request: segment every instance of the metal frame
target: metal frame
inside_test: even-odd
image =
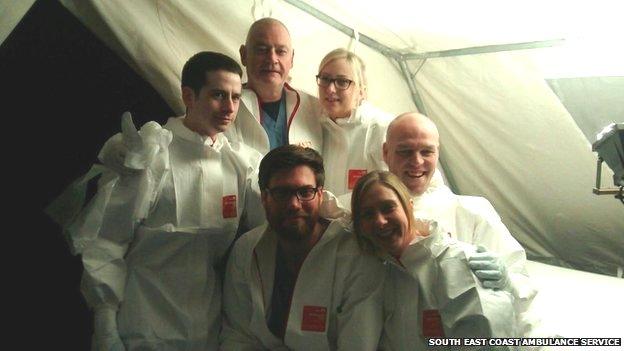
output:
[[[619,188],[601,188],[601,175],[602,163],[605,161],[600,157],[599,156],[597,160],[596,177],[596,182],[595,186],[592,190],[594,194],[599,195],[614,195],[619,194],[623,191]]]
[[[415,74],[411,73],[407,65],[407,61],[433,58],[450,57],[507,51],[532,49],[550,47],[563,44],[564,39],[559,39],[495,45],[481,46],[421,53],[412,53],[402,54],[395,50],[379,42],[364,34],[358,33],[358,41],[377,51],[388,58],[392,58],[399,66],[404,75],[410,89],[414,103],[421,113],[427,114],[425,108],[416,86],[414,78]],[[329,25],[343,33],[349,37],[356,38],[356,30],[341,23],[335,19],[300,0],[283,0],[287,3],[305,12]]]

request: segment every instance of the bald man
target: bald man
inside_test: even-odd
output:
[[[264,155],[270,150],[282,145],[293,144],[312,148],[321,153],[322,135],[319,104],[316,98],[292,87],[287,83],[293,63],[294,53],[289,32],[283,23],[273,18],[263,18],[253,23],[249,30],[246,41],[239,49],[242,64],[246,67],[248,81],[244,86],[241,98],[241,105],[235,123],[226,134],[228,139],[245,143]]]
[[[470,265],[485,287],[509,290],[515,297],[521,335],[527,334],[532,323],[524,313],[536,293],[531,284],[525,267],[526,255],[521,245],[514,239],[489,201],[482,197],[456,195],[442,183],[432,184],[439,156],[439,135],[436,125],[427,117],[419,113],[411,112],[400,115],[392,121],[387,130],[386,141],[383,146],[383,158],[392,173],[398,176],[411,192],[414,206],[414,217],[424,219],[435,220],[454,238],[480,247],[481,252],[470,258]]]

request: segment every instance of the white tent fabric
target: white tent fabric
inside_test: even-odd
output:
[[[607,125],[613,122],[615,117],[619,121],[624,120],[624,86],[624,75],[617,77],[585,77],[569,78],[549,79],[548,83],[570,113],[579,127],[590,142],[594,142],[598,133]]]
[[[492,201],[510,230],[533,257],[556,257],[594,271],[609,269],[600,265],[608,262],[619,266],[623,264],[624,226],[624,210],[620,203],[611,198],[595,196],[590,192],[594,179],[596,158],[583,134],[544,80],[520,54],[497,53],[427,61],[417,78],[428,113],[440,127],[446,176],[461,193],[483,195]]]
[[[533,282],[539,291],[531,307],[532,311],[541,317],[542,335],[558,335],[566,337],[620,337],[624,336],[621,326],[622,317],[624,313],[624,304],[621,297],[624,292],[624,280],[540,263],[528,260],[527,268]],[[611,348],[599,347],[583,347],[583,350],[607,350]],[[570,350],[570,348],[560,347],[553,350]]]
[[[291,71],[294,86],[315,95],[317,88],[314,77],[317,73],[318,65],[325,54],[336,47],[348,47],[352,39],[342,35],[337,35],[336,31],[287,4],[276,2],[274,8],[247,0],[233,2],[215,1],[209,3],[201,0],[181,1],[161,1],[143,0],[127,2],[123,1],[84,1],[62,0],[61,2],[101,39],[117,52],[149,82],[154,86],[174,110],[183,113],[179,90],[179,74],[185,61],[193,54],[202,50],[218,51],[239,59],[238,48],[244,42],[248,26],[257,18],[272,15],[285,23],[293,36],[295,52],[294,67]],[[383,108],[395,113],[414,109],[407,86],[398,70],[391,67],[387,59],[369,48],[359,45],[356,52],[365,58],[372,83],[376,80],[385,84],[371,84],[369,94],[374,102]],[[388,95],[388,86],[393,87],[392,95]]]
[[[416,74],[416,83],[427,113],[441,129],[443,168],[453,188],[460,193],[485,196],[494,204],[512,233],[525,247],[530,257],[557,264],[612,274],[624,264],[624,207],[612,197],[600,197],[592,194],[596,156],[577,125],[545,81],[541,70],[523,52],[499,53],[428,59]],[[238,59],[238,46],[244,42],[247,28],[257,18],[271,16],[282,20],[292,33],[295,50],[295,65],[291,72],[293,84],[313,94],[317,91],[313,77],[324,54],[337,47],[353,46],[367,64],[370,88],[369,99],[378,106],[394,114],[415,109],[407,84],[396,64],[363,44],[355,45],[352,39],[297,8],[282,1],[259,1],[243,0],[232,2],[190,0],[182,1],[85,1],[63,0],[63,4],[153,85],[176,111],[182,112],[179,88],[179,73],[184,62],[192,54],[201,50],[220,51]],[[405,2],[390,0],[382,7],[370,9],[352,2],[315,0],[308,3],[347,25],[400,52],[418,52],[497,43],[552,39],[564,34],[566,27],[552,26],[546,31],[527,30],[526,21],[492,3],[488,10],[501,12],[486,16],[489,22],[483,27],[496,26],[489,36],[477,36],[469,26],[455,25],[456,31],[441,30],[445,27],[432,19],[446,16],[444,4],[421,9],[413,13],[400,9]],[[466,7],[464,16],[450,16],[451,22],[482,13],[473,7]],[[423,62],[411,61],[408,65],[414,73]],[[611,172],[603,173],[603,184],[611,184]],[[542,10],[537,18],[543,22],[550,20]],[[531,7],[517,8],[525,14]],[[508,37],[501,36],[509,26]]]
[[[33,4],[35,0],[0,0],[0,44],[3,43]]]

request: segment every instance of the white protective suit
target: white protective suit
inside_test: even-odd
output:
[[[84,267],[82,289],[89,305],[96,310],[104,305],[118,311],[116,320],[119,334],[127,350],[217,350],[221,320],[221,279],[217,268],[224,263],[226,253],[243,221],[252,227],[262,222],[263,215],[257,218],[245,212],[248,207],[256,209],[260,206],[259,191],[255,182],[260,154],[242,144],[230,144],[223,134],[218,134],[213,146],[210,137],[206,141],[199,135],[186,128],[182,118],[171,118],[164,127],[174,133],[172,142],[143,173],[112,178],[103,184],[83,216],[76,230]]]
[[[237,241],[229,259],[224,284],[224,304],[225,318],[221,341],[221,350],[377,350],[383,322],[382,315],[382,297],[386,268],[377,258],[361,253],[353,235],[346,230],[346,224],[342,219],[331,222],[322,237],[309,253],[300,269],[293,293],[283,342],[270,332],[267,323],[274,280],[277,235],[264,225],[245,234]]]
[[[368,172],[375,170],[387,170],[387,166],[383,160],[382,149],[387,127],[394,117],[376,108],[365,100],[352,114],[349,118],[338,118],[335,122],[325,115],[321,117],[321,123],[323,130],[323,148],[322,153],[326,170],[325,187],[337,196],[345,194],[352,190],[357,180]]]
[[[286,83],[284,89],[286,96],[286,112],[289,143],[312,148],[320,153],[322,149],[322,132],[320,122],[320,110],[317,98],[301,91],[297,91]],[[227,137],[231,141],[242,142],[264,155],[270,151],[270,146],[268,137],[260,122],[261,111],[259,98],[254,91],[248,88],[242,89],[241,104],[234,124],[225,132]]]
[[[460,242],[449,237],[435,222],[430,222],[430,235],[423,237],[417,237],[404,252],[399,260],[392,258],[388,260],[390,268],[384,295],[385,322],[381,345],[383,350],[428,350],[426,337],[465,338],[514,337],[516,332],[513,302],[510,292],[483,288],[469,267],[467,257],[477,250],[474,246]],[[486,345],[485,350],[492,349]]]
[[[489,201],[483,197],[454,195],[446,186],[442,185],[419,196],[413,197],[415,218],[435,221],[454,238],[465,243],[484,246],[488,251],[498,254],[506,266],[510,281],[509,289],[515,298],[514,303],[518,320],[518,336],[528,335],[533,327],[535,322],[529,314],[525,313],[537,292],[531,282],[525,267],[526,261],[526,252],[510,233]]]

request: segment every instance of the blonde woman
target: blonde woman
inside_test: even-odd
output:
[[[358,180],[351,201],[354,231],[362,249],[388,263],[390,270],[384,293],[385,324],[381,344],[382,349],[400,350],[423,349],[428,348],[427,338],[439,337],[515,337],[515,318],[511,295],[505,291],[482,288],[469,267],[467,257],[475,251],[474,246],[454,241],[434,222],[425,223],[413,218],[412,205],[409,193],[404,184],[393,173],[382,171],[372,171]]]
[[[319,98],[322,111],[321,123],[323,130],[323,148],[322,152],[328,175],[326,179],[326,188],[337,196],[349,193],[359,177],[373,170],[388,169],[382,158],[382,146],[388,124],[392,120],[392,116],[374,107],[366,101],[367,93],[367,83],[364,63],[357,55],[344,49],[340,48],[328,53],[321,61],[316,79],[319,89]]]

